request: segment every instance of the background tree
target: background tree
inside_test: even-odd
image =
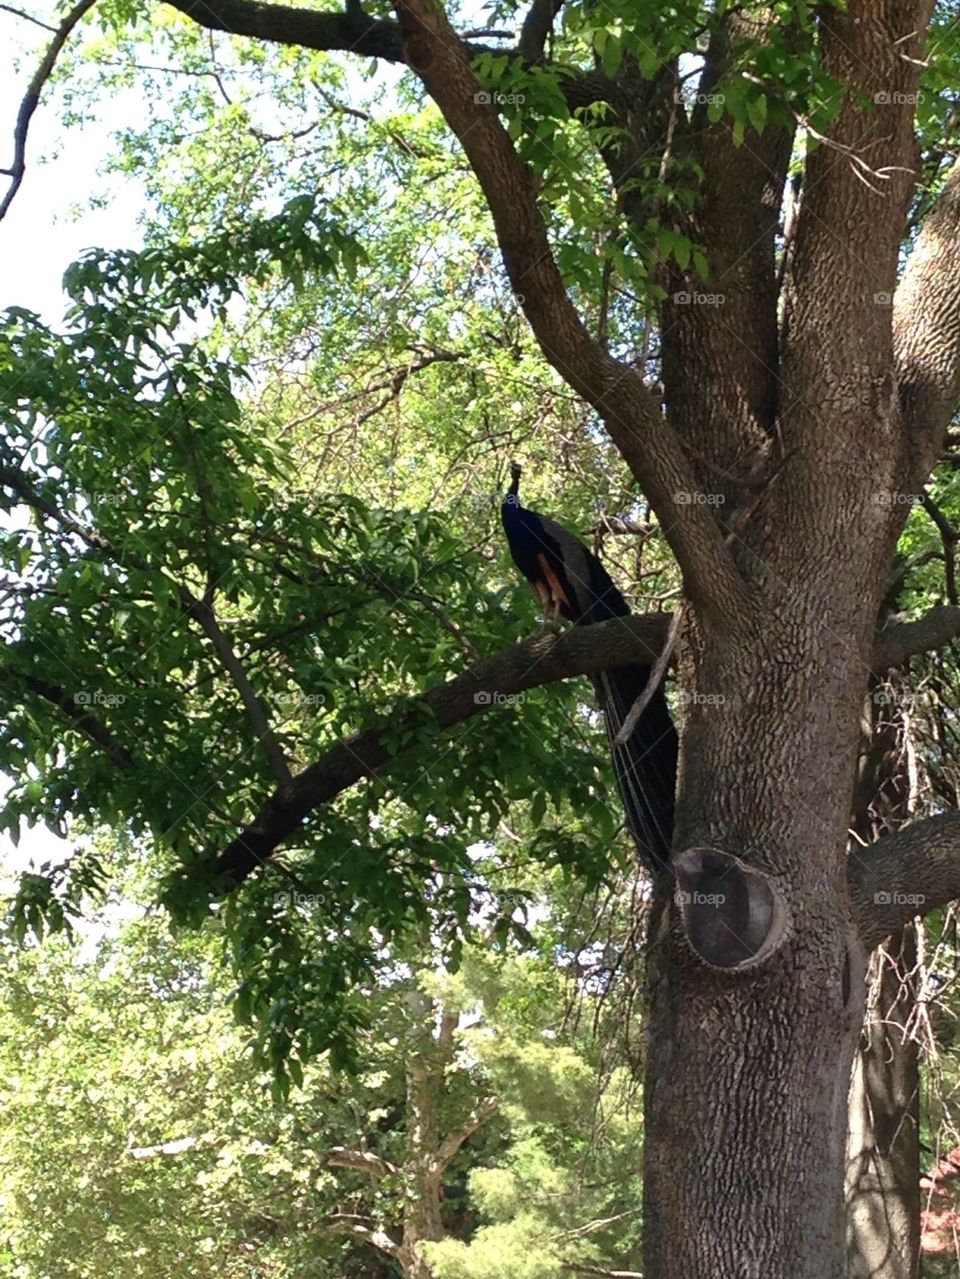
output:
[[[458,977],[446,975],[429,946],[414,951],[369,993],[376,1026],[362,1036],[360,1068],[347,1075],[320,1061],[306,1065],[301,1089],[286,1101],[268,1096],[271,1077],[252,1065],[247,1036],[231,1016],[214,924],[174,939],[155,910],[149,874],[122,869],[130,855],[107,849],[105,860],[119,880],[104,906],[88,914],[79,937],[4,952],[0,1031],[6,1123],[0,1145],[3,1273],[23,1279],[45,1275],[252,1275],[377,1275],[492,1274],[505,1263],[545,1277],[608,1268],[638,1245],[637,1213],[619,1169],[640,1167],[636,1088],[626,1065],[617,1009],[604,997],[622,918],[622,888],[589,898],[557,876],[541,878],[517,908],[539,914],[536,943],[526,955],[471,947]],[[589,917],[612,935],[579,953],[570,947]],[[448,1240],[436,1270],[424,1260],[420,1244]],[[551,958],[558,946],[568,957],[559,969]]]

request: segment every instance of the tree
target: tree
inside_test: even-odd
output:
[[[555,874],[530,885],[540,919],[535,951],[524,955],[472,947],[458,976],[446,975],[429,948],[414,950],[370,993],[376,1024],[363,1038],[360,1068],[348,1075],[316,1060],[306,1068],[302,1087],[290,1102],[269,1097],[270,1075],[255,1069],[223,988],[216,924],[174,938],[151,903],[151,876],[114,842],[99,850],[118,880],[107,902],[88,913],[80,939],[57,938],[0,953],[0,1054],[6,1122],[0,1143],[0,1261],[15,1279],[37,1279],[44,1274],[161,1276],[242,1275],[423,1277],[447,1273],[428,1264],[422,1245],[444,1242],[454,1261],[468,1260],[471,1274],[492,1275],[521,1267],[533,1242],[538,1276],[593,1272],[637,1246],[636,1209],[618,1168],[640,1169],[637,1090],[616,1043],[617,1010],[602,996],[612,946],[577,956],[569,939],[599,913],[616,932],[623,928],[620,895],[597,901]],[[560,945],[569,959],[559,970],[551,954]]]
[[[173,6],[206,29],[313,50],[342,50],[409,66],[457,138],[487,202],[510,284],[547,361],[598,416],[629,467],[674,553],[684,586],[677,667],[685,708],[673,877],[657,886],[651,933],[645,1204],[647,1271],[654,1276],[841,1275],[843,1267],[841,1216],[847,1084],[862,1017],[865,953],[909,920],[960,893],[960,816],[944,812],[846,856],[859,722],[869,677],[958,633],[956,606],[877,629],[899,534],[939,456],[960,395],[960,167],[945,172],[942,139],[949,114],[950,8],[862,0],[813,14],[805,7],[633,12],[572,5],[557,32],[557,6],[533,3],[509,46],[460,37],[434,0],[397,0],[393,17],[352,4],[337,14],[226,0]],[[507,695],[663,646],[667,622],[660,616],[532,643],[481,663],[414,701],[387,727],[368,727],[295,772],[205,606],[202,582],[169,595],[218,650],[277,788],[213,860],[201,857],[173,899],[185,911],[202,883],[245,882],[310,820],[331,823],[329,803],[370,773],[398,776],[432,737],[478,714],[477,692]],[[327,233],[319,256],[301,204],[279,238],[313,263],[342,259],[346,247]],[[631,302],[656,320],[656,386],[630,341]],[[98,717],[84,713],[74,726],[123,768],[120,745]],[[577,221],[569,248],[565,218],[605,171],[610,199]],[[9,466],[3,478],[20,500],[67,527]],[[63,705],[28,662],[19,673],[28,693]],[[231,822],[254,797],[238,779],[227,784]],[[468,791],[467,807],[497,804],[494,784]],[[371,886],[362,874],[337,884],[338,900]],[[49,812],[51,797],[41,784],[24,811]],[[97,566],[111,557],[111,540],[87,543]],[[685,96],[693,50],[703,54],[694,93]],[[93,349],[99,376],[123,348]],[[341,995],[320,972],[311,991]],[[290,1055],[287,1032],[276,1035],[275,1056]],[[208,582],[220,581],[225,566],[210,560]],[[590,290],[600,323],[587,328]],[[284,997],[303,997],[301,972]],[[149,571],[128,558],[123,574]],[[241,892],[229,909],[251,907]]]

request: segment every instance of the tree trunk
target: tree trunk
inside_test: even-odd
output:
[[[916,938],[913,926],[883,945],[871,957],[868,979],[869,995],[864,1035],[855,1059],[850,1093],[847,1186],[847,1279],[918,1279],[920,1254],[919,1073],[917,1045],[907,1029],[916,998],[911,979],[916,966]]]
[[[845,1267],[842,1212],[849,1080],[862,1019],[865,959],[852,919],[845,874],[846,846],[868,661],[865,650],[880,600],[859,600],[821,573],[783,592],[775,625],[730,625],[711,642],[692,621],[680,665],[685,688],[717,696],[687,699],[675,856],[680,912],[668,908],[669,885],[659,885],[659,912],[650,936],[647,1080],[646,1273],[658,1279],[842,1279]],[[875,564],[859,580],[883,580]],[[828,654],[821,639],[826,630],[834,640]]]
[[[416,988],[408,996],[411,1018],[407,1072],[407,1104],[408,1154],[405,1169],[407,1183],[403,1216],[403,1231],[398,1260],[405,1279],[433,1279],[433,1273],[422,1254],[421,1243],[443,1239],[444,1233],[441,1218],[441,1176],[436,1160],[440,1137],[437,1109],[441,1096],[444,1067],[449,1064],[449,1048],[456,1020],[440,1012],[432,1000]],[[439,1018],[440,1035],[434,1030]]]

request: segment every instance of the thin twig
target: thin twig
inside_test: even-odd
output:
[[[626,744],[636,727],[645,709],[662,682],[667,667],[678,639],[680,626],[685,610],[686,601],[682,599],[673,616],[664,645],[655,663],[645,686],[632,705],[613,742],[615,748]]]
[[[78,0],[59,26],[36,71],[20,104],[14,131],[14,160],[11,168],[0,171],[11,178],[10,185],[0,204],[0,222],[4,218],[23,181],[26,168],[26,142],[31,119],[39,103],[41,93],[52,72],[59,54],[73,30],[85,15],[95,4],[97,0]]]
[[[926,492],[921,492],[920,501],[923,508],[939,531],[944,549],[945,571],[945,587],[948,600],[953,606],[958,603],[955,556],[957,544],[960,539],[960,535],[939,506]]]
[[[49,32],[56,33],[58,28],[45,23],[29,14],[23,11],[9,5],[0,3],[0,10],[10,13],[17,17],[34,24]]]

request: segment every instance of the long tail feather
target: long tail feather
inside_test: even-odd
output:
[[[603,712],[612,750],[616,776],[630,831],[643,861],[656,874],[668,863],[672,839],[677,752],[677,735],[662,687],[653,694],[632,734],[623,746],[613,746],[614,741],[632,705],[647,684],[651,671],[650,666],[631,665],[602,671],[594,677],[594,686]]]

